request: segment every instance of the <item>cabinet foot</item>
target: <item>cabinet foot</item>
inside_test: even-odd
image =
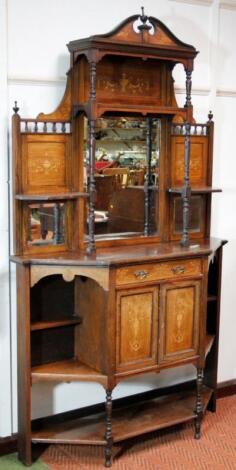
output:
[[[196,406],[195,410],[196,414],[195,421],[195,439],[200,439],[201,435],[201,431],[202,411],[202,393],[203,377],[204,371],[203,373],[203,368],[198,368],[197,371],[197,389]]]
[[[112,432],[112,420],[111,422],[112,416],[112,393],[110,390],[106,390],[106,402],[105,409],[106,407],[105,437],[106,442],[104,450],[105,463],[105,467],[111,467],[112,465],[112,447],[113,443]]]

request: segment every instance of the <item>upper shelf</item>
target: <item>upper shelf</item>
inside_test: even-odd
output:
[[[94,101],[93,106],[94,110],[96,113],[97,118],[101,117],[105,113],[118,113],[121,115],[131,114],[132,113],[144,116],[149,115],[153,116],[162,114],[169,115],[181,115],[186,118],[186,108],[180,108],[176,106],[164,106],[152,104],[125,104],[118,102],[116,104],[115,100],[111,102],[104,102]],[[83,113],[89,114],[90,109],[89,102],[84,104],[75,104],[73,107],[73,115],[75,118],[78,114]]]

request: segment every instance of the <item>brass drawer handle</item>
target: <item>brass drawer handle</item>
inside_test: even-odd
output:
[[[149,274],[148,271],[142,270],[138,271],[135,271],[134,274],[137,279],[146,279]]]
[[[183,266],[175,266],[177,267],[173,267],[172,270],[173,274],[180,274],[185,272],[185,267]]]

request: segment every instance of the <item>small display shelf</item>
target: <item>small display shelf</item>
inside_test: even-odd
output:
[[[80,318],[77,318],[73,319],[67,319],[55,321],[43,321],[35,322],[31,324],[31,331],[34,331],[48,329],[66,326],[76,325],[81,323],[81,322]]]
[[[46,364],[35,366],[31,368],[31,374],[32,382],[47,381],[62,382],[81,381],[96,382],[101,384],[105,387],[107,384],[107,376],[106,376],[87,366],[77,360],[72,358],[68,360],[62,361],[58,361]]]
[[[217,296],[215,295],[209,295],[207,299],[208,302],[213,302],[217,301]]]
[[[212,347],[215,339],[215,336],[213,335],[206,335],[205,342],[205,357],[207,357],[207,356],[211,350]]]
[[[214,193],[218,193],[222,192],[222,189],[209,187],[191,187],[191,193],[194,194],[203,194]],[[177,187],[179,188],[168,188],[167,191],[172,194],[182,194],[183,188],[181,187]]]
[[[69,193],[39,194],[17,194],[15,195],[15,199],[22,201],[48,201],[65,200],[76,199],[80,197],[88,197],[88,194],[85,192],[67,192]]]

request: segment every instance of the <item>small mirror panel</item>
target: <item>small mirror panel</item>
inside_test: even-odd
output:
[[[60,245],[65,243],[65,203],[45,203],[41,204],[35,203],[37,204],[29,204],[27,212],[27,219],[28,225],[26,233],[26,241],[28,246],[37,246]]]

